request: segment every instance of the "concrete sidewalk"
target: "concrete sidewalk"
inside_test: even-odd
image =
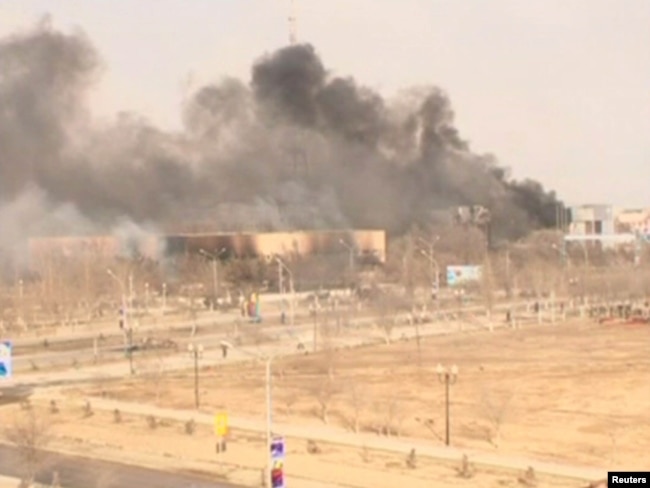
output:
[[[290,438],[311,440],[362,448],[400,453],[405,456],[414,448],[418,455],[449,461],[459,461],[464,454],[468,456],[471,462],[506,469],[524,471],[531,466],[536,472],[556,476],[591,481],[607,477],[607,469],[541,461],[517,456],[442,446],[419,439],[405,438],[392,438],[364,433],[356,434],[343,429],[324,425],[301,426],[279,423],[274,423],[273,428],[274,432]],[[93,408],[103,410],[111,410],[118,409],[122,412],[137,415],[152,415],[156,417],[183,422],[193,419],[198,423],[213,426],[215,415],[189,410],[166,409],[153,406],[98,398],[90,398]],[[231,428],[263,434],[266,430],[265,420],[229,416],[229,424]],[[61,396],[59,401],[66,402],[65,396]]]
[[[0,476],[0,488],[16,488],[20,485],[21,480],[17,478],[13,478],[4,476]]]

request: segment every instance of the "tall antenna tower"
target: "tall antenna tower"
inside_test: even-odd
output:
[[[295,45],[297,42],[297,22],[295,0],[290,0],[290,13],[288,18],[289,22],[289,39],[290,45]]]

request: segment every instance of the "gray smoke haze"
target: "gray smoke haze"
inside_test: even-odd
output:
[[[8,253],[23,239],[31,235],[109,232],[126,220],[131,233],[146,223],[147,229],[176,230],[192,223],[209,225],[214,230],[276,230],[335,227],[378,227],[400,234],[416,223],[428,222],[433,211],[456,205],[484,205],[493,211],[493,232],[504,237],[517,237],[532,229],[554,225],[556,197],[534,181],[514,182],[491,156],[474,154],[454,126],[454,114],[446,93],[435,87],[417,87],[389,101],[351,78],[332,76],[311,45],[290,46],[256,60],[249,83],[229,78],[196,90],[183,106],[184,133],[166,133],[135,114],[123,114],[108,128],[90,121],[83,100],[102,70],[100,56],[83,33],[64,33],[42,25],[0,41],[0,252]]]

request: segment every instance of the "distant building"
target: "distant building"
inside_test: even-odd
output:
[[[650,236],[650,208],[644,209],[622,209],[616,213],[615,222],[615,229],[617,233],[631,233],[644,236]]]
[[[570,207],[570,223],[568,229],[568,234],[576,236],[597,235],[611,235],[616,232],[615,225],[615,214],[613,206],[602,204],[590,204]]]
[[[118,236],[92,236],[46,237],[29,239],[28,248],[30,262],[33,267],[39,267],[50,258],[57,257],[72,258],[87,255],[103,256],[109,258],[119,256],[127,258],[142,256],[156,260],[167,257],[187,255],[198,255],[202,249],[212,253],[224,250],[224,257],[241,258],[268,258],[277,255],[290,257],[353,252],[359,262],[376,263],[384,263],[386,259],[386,233],[382,230],[353,230],[337,230],[278,232],[260,233],[256,232],[240,233],[197,233],[154,235]]]

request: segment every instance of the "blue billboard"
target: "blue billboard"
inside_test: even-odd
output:
[[[7,379],[12,377],[12,343],[9,341],[2,341],[0,344],[0,379]]]
[[[448,286],[456,286],[464,283],[477,282],[481,280],[482,272],[482,266],[470,265],[457,265],[455,266],[447,266],[447,282]]]

